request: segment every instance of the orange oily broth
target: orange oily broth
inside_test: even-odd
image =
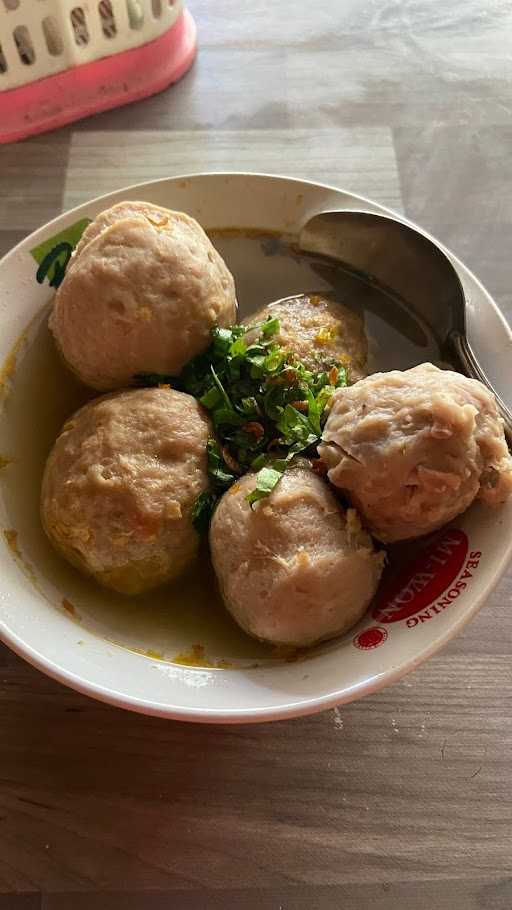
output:
[[[191,570],[174,584],[131,599],[102,588],[76,571],[54,552],[42,530],[39,515],[40,484],[46,457],[66,418],[95,394],[81,386],[60,360],[47,327],[48,307],[36,316],[0,371],[3,390],[0,418],[0,493],[7,516],[3,531],[16,531],[17,553],[11,552],[26,575],[42,590],[53,608],[66,612],[69,620],[116,644],[157,659],[169,660],[187,666],[224,668],[289,657],[255,641],[240,630],[225,611],[217,588],[206,545]],[[390,348],[398,354],[393,363],[374,361],[373,369],[394,366],[405,368],[424,359],[434,359],[433,344],[420,327],[407,330],[406,337],[397,330],[398,318],[394,310],[386,323],[375,312],[387,310],[374,289],[370,289],[352,277],[304,257],[299,257],[275,237],[263,236],[253,231],[214,231],[211,238],[234,273],[237,282],[241,318],[274,299],[305,291],[333,291],[340,300],[366,310],[367,328],[384,352]]]

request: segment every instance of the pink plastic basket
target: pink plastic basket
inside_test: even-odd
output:
[[[179,0],[0,0],[0,143],[12,142],[62,125],[97,112],[134,101],[159,91],[180,78],[192,64],[196,50],[196,28],[191,16]]]

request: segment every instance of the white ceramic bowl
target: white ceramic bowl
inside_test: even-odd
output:
[[[206,642],[206,654],[190,646],[201,641],[202,629],[191,622],[174,635],[172,616],[121,606],[100,589],[77,580],[71,568],[60,579],[37,521],[37,476],[24,478],[27,447],[49,445],[58,425],[51,395],[62,396],[61,382],[26,385],[28,372],[45,365],[50,343],[44,329],[46,309],[53,293],[47,282],[36,283],[33,250],[80,221],[123,199],[143,199],[190,213],[207,228],[247,228],[292,233],[311,215],[322,210],[363,205],[379,213],[386,209],[331,187],[285,178],[246,174],[207,174],[152,182],[104,196],[59,217],[26,239],[0,262],[0,363],[4,362],[4,397],[0,419],[0,454],[14,458],[0,473],[0,525],[4,531],[0,546],[0,634],[7,645],[43,672],[86,694],[127,709],[184,720],[223,723],[266,721],[311,713],[357,698],[399,679],[444,645],[480,608],[504,570],[512,551],[512,502],[497,512],[475,505],[414,562],[404,566],[401,578],[351,634],[291,663],[270,654],[231,646],[238,633],[228,629],[224,654],[217,627]],[[450,255],[463,283],[468,302],[469,337],[491,379],[511,406],[512,335],[491,298],[466,267]],[[246,287],[258,288],[258,271],[250,261],[239,264]],[[15,409],[30,385],[33,408],[29,423]],[[9,356],[23,332],[15,357]],[[222,658],[228,658],[229,669],[223,668]]]

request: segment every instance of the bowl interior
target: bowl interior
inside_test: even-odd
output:
[[[40,481],[45,458],[65,418],[91,395],[77,383],[59,361],[46,326],[52,291],[47,282],[37,284],[35,255],[59,233],[122,197],[118,193],[59,219],[22,244],[0,264],[0,288],[2,292],[0,359],[4,361],[0,426],[0,520],[3,531],[2,570],[0,586],[2,633],[8,644],[49,673],[83,691],[136,710],[199,720],[253,720],[301,713],[351,698],[402,674],[440,646],[476,610],[507,560],[512,527],[512,508],[493,513],[476,505],[456,523],[458,531],[434,544],[434,561],[444,566],[442,579],[421,599],[407,569],[428,542],[394,549],[390,561],[404,573],[398,597],[383,606],[382,599],[351,634],[300,655],[284,655],[249,638],[230,620],[221,603],[206,553],[198,566],[176,585],[132,600],[104,591],[69,567],[52,551],[41,529],[38,511]],[[340,206],[349,196],[309,184],[252,177],[213,175],[207,178],[160,182],[123,193],[124,198],[143,198],[187,211],[202,221],[236,278],[242,317],[271,300],[303,291],[328,291],[365,312],[372,370],[406,368],[424,360],[437,361],[439,354],[434,339],[383,295],[353,277],[312,258],[297,256],[289,241],[308,213],[323,206],[326,193]],[[496,333],[501,321],[485,292],[482,304]],[[238,211],[232,208],[242,186],[245,196]],[[262,194],[268,202],[263,216],[260,204]]]

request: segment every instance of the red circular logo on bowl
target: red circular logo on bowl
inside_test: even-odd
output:
[[[371,627],[361,632],[354,638],[353,642],[356,647],[363,650],[370,650],[379,646],[385,642],[388,637],[388,633],[386,630],[379,627]]]

